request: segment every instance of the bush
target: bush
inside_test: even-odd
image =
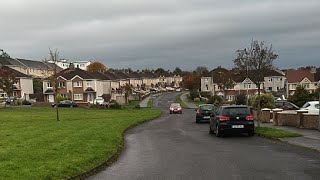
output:
[[[27,100],[23,100],[22,103],[22,105],[31,105],[31,102]]]
[[[57,95],[55,99],[57,103],[58,102],[65,100],[65,98],[59,95]]]
[[[121,109],[122,107],[119,103],[115,102],[113,103],[111,103],[109,107],[112,109]]]
[[[212,104],[216,106],[218,106],[222,105],[223,101],[223,100],[220,96],[214,95],[215,96],[211,96],[208,101],[208,104]]]
[[[199,93],[196,91],[190,91],[189,95],[190,99],[194,99],[199,97]]]
[[[246,105],[246,98],[247,100],[246,95],[242,94],[236,96],[235,104],[238,105]]]
[[[211,96],[211,92],[205,92],[201,91],[200,94],[201,97],[204,97],[209,99],[212,95]]]
[[[295,104],[300,107],[304,105],[307,101],[309,101],[313,99],[311,94],[306,90],[302,87],[301,86],[297,86],[296,90],[294,94],[295,95],[289,96],[288,101],[289,101]]]
[[[200,102],[200,98],[196,97],[198,98],[194,98],[194,102]]]
[[[249,105],[254,108],[258,108],[258,104],[259,100],[260,100],[260,108],[272,108],[270,109],[274,108],[274,96],[272,94],[268,93],[266,94],[262,94],[260,95],[260,99],[259,98],[258,100],[258,95],[253,95],[249,100]]]
[[[138,104],[136,105],[135,106],[136,109],[141,109],[140,105]]]

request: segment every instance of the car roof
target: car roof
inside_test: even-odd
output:
[[[319,101],[309,101],[305,103],[314,104],[319,104]]]
[[[237,107],[243,107],[250,108],[248,106],[244,105],[224,105],[220,107],[224,108]]]
[[[200,104],[199,107],[202,106],[215,106],[212,104]]]
[[[180,104],[178,103],[171,103],[171,106],[180,106]]]

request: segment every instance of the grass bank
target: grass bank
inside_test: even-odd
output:
[[[261,136],[272,139],[286,138],[289,137],[300,137],[303,135],[295,133],[284,130],[277,129],[273,128],[265,127],[256,127],[255,130],[255,134],[259,136]]]
[[[0,109],[0,147],[0,179],[62,179],[76,175],[89,170],[104,162],[116,153],[123,140],[122,136],[125,129],[134,125],[157,117],[161,114],[158,110],[152,109],[130,109],[116,110],[94,109],[72,108],[60,108],[60,117],[61,121],[56,121],[54,108],[35,108],[10,108]]]
[[[180,103],[181,107],[184,108],[188,108],[188,106],[181,100],[181,96],[182,94],[183,93],[179,94],[176,96],[176,100],[174,100],[178,103]]]

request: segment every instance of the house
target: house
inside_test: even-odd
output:
[[[210,92],[214,95],[225,97],[229,101],[234,101],[236,96],[242,94],[246,95],[248,97],[258,93],[258,88],[256,84],[247,76],[247,72],[243,72],[234,70],[229,70],[219,67],[210,72],[211,77],[201,77],[201,81],[200,83],[201,87],[201,91]],[[271,70],[266,73],[267,74],[261,81],[261,92],[277,92],[285,88],[285,83],[286,79],[284,75],[281,71],[275,70]],[[229,72],[231,80],[233,84],[231,87],[227,87],[225,90],[221,89],[221,85],[218,78],[218,74],[223,72]]]
[[[13,93],[8,95],[2,90],[0,88],[0,98],[5,98],[9,96],[13,96],[18,98],[20,99],[24,99],[29,100],[30,98],[30,94],[33,94],[33,78],[30,76],[20,72],[14,69],[12,69],[6,66],[1,67],[3,68],[7,68],[7,69],[12,71],[16,79],[16,83],[14,85],[13,83],[14,90],[13,88]]]
[[[50,76],[53,72],[53,68],[54,64],[40,61],[29,60],[23,59],[19,59],[17,58],[15,59],[7,57],[0,57],[0,65],[3,65],[27,75],[37,78],[44,78]]]
[[[81,68],[75,68],[71,67],[60,72],[58,78],[57,76],[57,80],[58,86],[57,95],[70,99],[78,103],[93,103],[96,97],[102,96],[104,92],[104,88],[110,88],[106,82],[106,81],[111,80],[106,76],[101,73],[97,72],[98,73],[90,73],[80,69]],[[43,80],[43,93],[45,96],[45,101],[50,102],[54,102],[54,90],[49,80]]]
[[[306,67],[308,68],[293,69],[287,70],[286,74],[287,82],[287,95],[293,95],[296,89],[296,87],[300,85],[311,93],[315,91],[319,84],[319,71],[317,74],[317,69],[313,67]]]
[[[80,68],[78,69],[86,70],[88,65],[89,66],[92,62],[90,61],[75,61],[71,62],[65,59],[62,59],[57,61],[52,61],[50,60],[46,62],[53,63],[54,63],[60,67],[60,68],[65,69],[69,68],[70,64],[73,64],[75,68]]]

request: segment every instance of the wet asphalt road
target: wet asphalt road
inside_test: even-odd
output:
[[[169,103],[175,99],[175,93],[158,97],[153,104],[164,112],[162,117],[153,121],[139,126],[128,131],[126,135],[126,148],[116,163],[99,173],[89,178],[90,179],[125,180],[132,180],[137,179],[141,180],[160,179],[238,179],[303,179],[320,179],[320,153],[310,150],[258,137],[234,136],[230,136],[222,138],[218,138],[208,133],[208,124],[195,124],[195,111],[190,109],[184,109],[183,114],[168,114]]]

